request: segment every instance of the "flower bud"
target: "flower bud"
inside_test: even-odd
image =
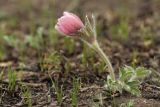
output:
[[[64,35],[67,35],[72,36],[78,33],[78,31],[82,29],[84,26],[84,25],[80,18],[79,17],[72,13],[66,12],[64,12],[62,17],[58,19],[58,21],[55,27],[56,30],[60,33]]]

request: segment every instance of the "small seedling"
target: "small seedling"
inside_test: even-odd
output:
[[[147,46],[153,43],[154,43],[154,35],[150,27],[145,27],[143,24],[141,27],[141,37],[144,41],[144,44]]]
[[[17,50],[20,54],[20,58],[23,60],[24,59],[24,55],[26,47],[26,46],[25,42],[23,42],[19,39],[15,37],[17,36],[9,35],[4,35],[3,37],[3,41],[4,39],[5,43],[8,43],[6,44],[12,47]]]
[[[130,100],[126,103],[122,103],[120,106],[121,107],[134,107],[134,100]]]
[[[38,50],[43,48],[44,42],[43,36],[44,28],[40,27],[37,29],[36,36],[30,35],[26,36],[26,38],[25,43],[28,44],[29,44],[29,46],[33,47],[33,48]],[[33,43],[33,41],[34,41],[34,42]]]
[[[58,84],[55,85],[55,90],[58,102],[59,105],[61,105],[63,100],[63,87],[62,85],[59,89]]]
[[[121,18],[120,22],[114,25],[113,25],[110,27],[110,31],[112,35],[113,39],[123,40],[121,41],[126,40],[129,38],[129,33],[130,29],[129,28],[128,21],[123,19],[123,21]]]
[[[55,91],[58,103],[59,106],[61,106],[63,101],[63,95],[64,95],[63,91],[63,87],[62,84],[59,88],[58,83],[59,82],[54,82],[50,74],[49,73],[50,80],[51,78],[52,85],[52,89],[54,89],[54,91]]]
[[[27,107],[32,107],[32,100],[31,93],[30,93],[28,88],[26,87],[28,86],[23,86],[21,87],[22,95],[25,99],[25,103],[29,106]]]
[[[80,87],[80,80],[78,79],[74,79],[73,82],[73,88],[71,92],[72,103],[72,107],[78,107],[78,104],[77,97]]]
[[[19,41],[15,36],[11,35],[12,36],[6,35],[5,36],[4,34],[3,39],[9,46],[12,46],[17,49],[19,48]]]
[[[15,71],[12,71],[11,68],[8,72],[8,77],[9,83],[8,88],[11,92],[12,91],[14,90],[16,86],[16,82],[17,76]]]

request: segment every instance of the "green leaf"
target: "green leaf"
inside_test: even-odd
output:
[[[134,95],[140,95],[139,84],[140,86],[140,81],[136,80],[129,82],[127,82],[127,84],[130,88],[130,90],[127,90]]]
[[[125,81],[129,80],[134,74],[134,69],[132,67],[126,66],[120,70],[120,80]]]
[[[125,83],[131,87],[136,87],[140,85],[140,81],[136,80],[133,81]]]
[[[131,93],[134,95],[139,96],[140,95],[140,91],[138,87],[133,87],[135,88],[131,88]]]
[[[144,77],[150,74],[151,72],[152,71],[145,69],[147,68],[142,67],[138,67],[136,70],[136,76],[140,78],[140,77]]]
[[[139,67],[135,69],[134,68],[129,66],[126,66],[121,69],[120,70],[119,75],[119,79],[117,79],[114,81],[112,80],[110,76],[108,76],[107,80],[108,80],[106,85],[106,89],[107,88],[112,92],[119,91],[121,94],[123,90],[124,90],[132,94],[132,95],[136,95],[136,96],[140,95],[140,91],[139,88],[141,81],[140,82],[139,78],[143,78],[151,73],[151,71],[146,69],[142,67]]]

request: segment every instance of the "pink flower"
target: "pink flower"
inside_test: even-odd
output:
[[[84,25],[80,18],[74,14],[73,13],[65,12],[64,12],[62,17],[58,19],[58,21],[56,25],[55,24],[55,29],[60,33],[64,34],[65,35],[71,35],[69,36],[76,34],[80,29],[84,27]]]

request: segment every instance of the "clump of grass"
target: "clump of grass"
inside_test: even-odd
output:
[[[54,70],[54,72],[61,72],[63,68],[64,74],[66,76],[67,76],[69,72],[70,72],[72,68],[71,69],[71,64],[69,63],[71,63],[69,59],[68,59],[64,56],[58,52],[55,51],[55,52],[50,53],[46,54],[42,57],[39,59],[41,71],[50,71]],[[49,74],[51,73],[49,72],[48,72]]]
[[[16,72],[10,69],[8,72],[8,77],[9,83],[8,88],[11,92],[12,91],[15,89],[16,85],[16,81],[17,77]]]
[[[58,103],[59,106],[61,106],[63,101],[63,94],[64,96],[63,89],[63,85],[62,85],[59,87],[58,81],[55,82],[52,78],[50,74],[48,74],[52,84],[51,90],[52,88],[54,93],[55,92]]]
[[[58,104],[61,105],[63,100],[63,86],[60,87],[60,88],[57,86],[55,86],[56,96],[57,96]]]
[[[61,70],[61,64],[64,60],[64,57],[60,54],[57,52],[52,52],[54,53],[44,55],[44,57],[40,59],[39,63],[40,62],[41,71],[43,71],[48,70],[46,71],[53,69],[54,69],[55,72],[60,72]],[[54,66],[49,66],[49,65],[53,65]]]
[[[79,90],[81,86],[80,80],[78,79],[73,79],[73,88],[71,92],[72,103],[72,107],[78,107],[78,102],[77,97]]]
[[[152,31],[150,27],[146,27],[143,25],[141,25],[141,30],[140,28],[141,32],[139,33],[142,35],[140,35],[142,39],[143,39],[146,46],[147,46],[154,43],[154,36]]]
[[[29,90],[27,86],[21,86],[22,97],[23,96],[25,100],[25,103],[29,106],[27,107],[32,107],[32,101],[31,92],[30,94]]]
[[[63,94],[64,96],[63,90],[63,86],[62,84],[59,88],[58,83],[59,82],[54,82],[51,78],[52,84],[52,89],[54,89],[58,103],[59,106],[61,106],[63,101]]]

